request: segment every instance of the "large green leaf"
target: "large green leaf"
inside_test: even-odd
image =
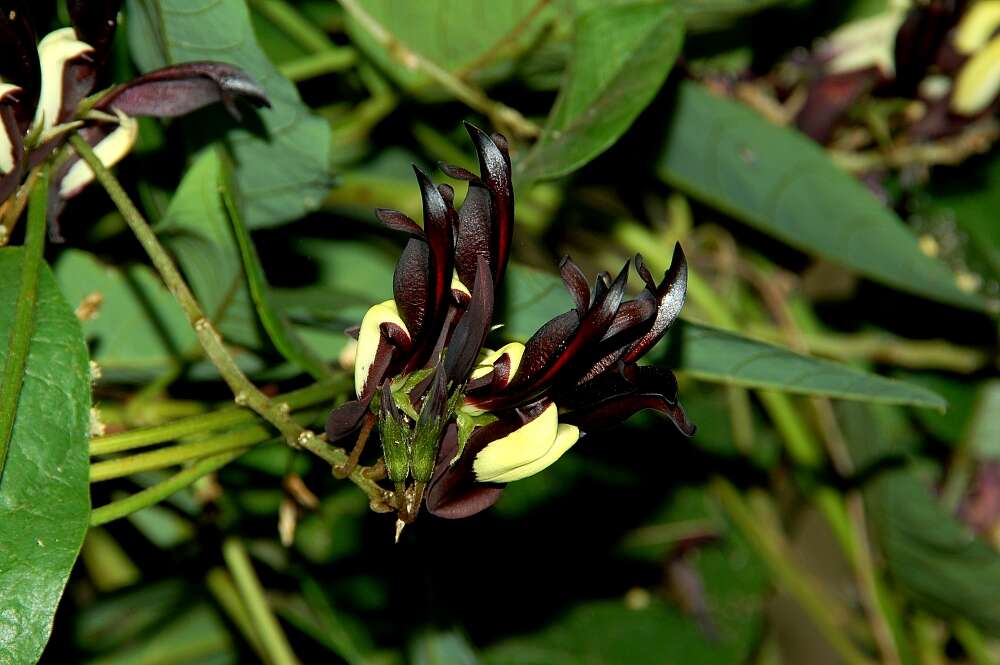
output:
[[[574,53],[558,97],[539,141],[518,165],[517,175],[523,181],[557,177],[578,169],[611,146],[631,125],[640,112],[648,105],[664,82],[679,52],[683,36],[683,20],[672,4],[635,4],[601,6],[580,16],[576,21]]]
[[[84,303],[90,296],[99,296],[99,304],[94,313],[82,322],[84,333],[92,348],[92,358],[100,365],[105,378],[121,381],[146,377],[165,370],[178,360],[179,355],[194,348],[198,342],[180,307],[155,274],[148,267],[136,265],[123,269],[101,263],[96,257],[84,251],[71,249],[63,252],[55,266],[55,274],[65,298],[74,307]]]
[[[18,665],[37,662],[50,633],[55,610],[86,533],[89,514],[89,494],[87,441],[89,428],[90,384],[88,356],[80,325],[61,294],[50,270],[43,266],[39,281],[34,327],[7,460],[0,484],[0,655],[0,665]],[[20,247],[0,250],[0,344],[6,349],[18,292],[23,252]]]
[[[675,369],[702,380],[797,393],[896,404],[907,404],[944,409],[946,404],[944,400],[928,389],[857,370],[835,362],[804,356],[783,348],[706,326],[682,321],[652,353],[649,359],[661,359],[668,350],[679,358]],[[525,340],[545,322],[573,306],[560,279],[545,272],[515,265],[508,272],[508,281],[505,334],[514,339]]]
[[[498,80],[511,71],[509,60],[535,40],[544,23],[535,8],[545,9],[537,0],[508,0],[504,2],[492,2],[488,0],[425,0],[401,3],[396,0],[360,0],[359,5],[396,40],[409,50],[446,71],[457,75],[474,74],[478,83]],[[420,71],[402,64],[359,23],[352,19],[347,22],[350,38],[400,84],[412,92],[434,93],[430,79]],[[480,65],[490,65],[485,72]]]
[[[953,275],[943,263],[920,252],[916,240],[900,220],[858,182],[832,164],[822,149],[794,130],[772,124],[741,104],[714,96],[697,83],[683,82],[678,89],[670,118],[667,139],[659,159],[659,174],[668,182],[719,209],[799,249],[833,260],[874,280],[908,292],[966,308],[983,309],[983,299],[958,289]]]
[[[169,64],[198,60],[224,61],[239,66],[256,78],[268,93],[272,106],[259,112],[266,137],[242,127],[226,132],[225,143],[232,151],[237,185],[246,205],[246,221],[250,228],[280,224],[297,218],[318,207],[330,185],[330,129],[325,121],[311,114],[302,102],[294,85],[280,75],[258,46],[245,2],[241,0],[223,0],[191,2],[184,0],[129,0],[129,40],[133,55],[142,70],[146,71]]]

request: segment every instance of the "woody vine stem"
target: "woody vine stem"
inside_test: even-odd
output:
[[[93,171],[97,180],[104,188],[147,253],[170,292],[181,306],[207,357],[218,370],[233,393],[237,404],[251,409],[276,428],[290,446],[307,450],[335,467],[341,467],[349,460],[345,451],[328,443],[311,431],[298,424],[290,417],[288,404],[272,401],[257,388],[242,371],[226,348],[218,331],[204,313],[183,277],[147,222],[113,174],[103,164],[86,141],[75,133],[69,138],[72,147]],[[355,467],[347,477],[368,495],[372,508],[380,512],[388,511],[388,493],[367,475],[365,467]]]

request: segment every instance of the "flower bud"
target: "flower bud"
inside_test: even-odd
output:
[[[389,479],[395,483],[402,483],[406,481],[410,466],[409,452],[411,432],[403,416],[397,408],[388,381],[383,386],[381,394],[379,414],[379,431],[382,444],[384,461]]]
[[[415,481],[425,483],[429,481],[435,468],[440,443],[447,420],[446,413],[448,404],[446,379],[443,370],[436,371],[423,403],[413,436],[412,451],[412,471]]]

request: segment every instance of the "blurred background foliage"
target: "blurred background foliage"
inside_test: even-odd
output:
[[[568,253],[591,275],[641,251],[653,271],[665,269],[675,240],[683,244],[693,270],[685,313],[652,360],[677,369],[681,399],[700,431],[688,442],[657,418],[640,415],[613,432],[587,437],[547,472],[510,485],[495,510],[454,523],[424,516],[393,546],[391,518],[373,513],[357,487],[331,477],[328,463],[284,445],[267,423],[240,409],[106,193],[96,186],[69,205],[61,221],[66,243],[47,247],[38,314],[57,322],[36,330],[19,415],[55,409],[69,424],[37,434],[37,474],[13,457],[1,486],[0,663],[189,664],[331,662],[355,665],[762,664],[932,665],[1000,663],[1000,386],[996,319],[1000,300],[1000,156],[990,113],[963,131],[988,138],[954,157],[955,143],[936,144],[950,159],[925,161],[905,136],[880,132],[885,107],[914,100],[861,96],[834,144],[820,147],[790,122],[795,93],[778,85],[821,37],[847,22],[886,11],[885,0],[681,0],[662,2],[575,0],[196,0],[127,0],[116,37],[114,81],[170,63],[214,58],[242,66],[266,87],[274,107],[237,124],[215,108],[169,124],[143,120],[138,148],[116,173],[171,252],[243,370],[269,395],[287,394],[297,421],[318,431],[331,405],[350,392],[343,331],[390,292],[399,239],[376,224],[372,208],[393,206],[420,220],[420,199],[409,164],[430,170],[440,160],[475,169],[462,120],[505,133],[511,141],[518,215],[501,335],[521,340],[570,305],[554,267]],[[87,359],[39,339],[57,329],[72,343],[82,334],[93,362],[92,417],[85,424]],[[16,298],[17,249],[0,249],[0,296]],[[17,507],[27,503],[48,519],[38,536]],[[89,429],[91,513],[87,516],[83,449]],[[31,598],[32,612],[4,611],[15,590]],[[61,385],[74,407],[53,406],[48,384]],[[12,456],[29,433],[15,429]],[[42,16],[65,25],[61,7]],[[218,193],[231,185],[234,209]]]

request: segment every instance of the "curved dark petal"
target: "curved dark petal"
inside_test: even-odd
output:
[[[479,180],[479,176],[460,166],[448,164],[444,162],[438,162],[439,169],[447,176],[457,180],[469,181],[470,182]]]
[[[655,292],[657,287],[655,281],[645,263],[641,254],[637,253],[634,258],[635,270],[645,284],[647,289],[651,292]]]
[[[795,119],[796,127],[819,144],[826,144],[832,137],[834,130],[847,110],[866,92],[875,86],[883,76],[875,66],[864,69],[826,75],[814,82],[810,88],[805,102]]]
[[[452,466],[450,462],[457,452],[457,428],[453,423],[448,426],[439,451],[435,471],[428,485],[425,495],[426,507],[431,514],[448,519],[458,519],[471,516],[494,505],[502,493],[504,485],[481,483],[476,482],[472,466],[475,456],[489,443],[513,431],[520,425],[515,422],[497,421],[474,431],[468,442],[461,458]]]
[[[633,344],[624,357],[626,362],[634,362],[656,344],[677,318],[686,298],[688,272],[686,258],[680,245],[676,243],[669,270],[665,274],[655,293],[656,299],[656,316],[651,327],[642,337]]]
[[[0,99],[0,130],[6,137],[4,141],[0,141],[0,148],[9,151],[8,156],[12,165],[7,172],[0,171],[0,203],[4,202],[16,189],[20,183],[24,158],[24,149],[22,135],[18,125],[14,108],[9,104]]]
[[[490,249],[491,237],[491,204],[489,191],[483,186],[474,183],[469,186],[467,195],[462,206],[458,212],[458,228],[455,253],[455,265],[459,278],[466,287],[471,289],[475,281],[478,258],[483,257],[490,261],[492,260]]]
[[[673,373],[667,369],[653,366],[641,366],[626,364],[618,371],[608,371],[577,387],[565,395],[559,395],[559,404],[570,411],[559,417],[561,421],[575,424],[585,431],[613,425],[644,409],[653,409],[665,414],[671,419],[681,432],[688,436],[693,435],[695,428],[687,419],[677,399],[677,383]]]
[[[445,183],[441,183],[437,185],[438,190],[442,197],[449,206],[454,206],[455,192],[453,187]]]
[[[452,222],[451,216],[456,214],[426,174],[414,165],[414,169],[421,191],[424,220],[424,231],[430,251],[430,296],[428,300],[428,315],[431,326],[436,327],[444,316],[448,305],[448,297],[453,273]],[[430,339],[430,345],[436,340]]]
[[[494,370],[491,371],[480,377],[475,379],[471,379],[466,383],[465,392],[475,392],[493,384]]]
[[[395,347],[399,349],[405,350],[410,347],[412,340],[405,330],[401,329],[397,324],[390,322],[382,322],[379,327],[383,337]]]
[[[493,370],[491,376],[491,385],[494,390],[500,390],[510,383],[511,377],[511,356],[507,353],[503,353],[493,364]]]
[[[601,271],[596,277],[591,302],[591,306],[592,306],[605,297],[610,287],[611,281],[609,273],[605,271]]]
[[[604,335],[602,341],[610,340],[631,329],[648,322],[657,314],[657,300],[647,291],[643,291],[638,298],[621,303],[610,325]]]
[[[365,415],[368,411],[370,399],[366,400],[352,400],[344,403],[332,410],[328,417],[325,428],[327,440],[334,444],[355,434],[360,428]]]
[[[428,310],[431,306],[430,263],[430,251],[427,243],[422,238],[410,237],[396,265],[393,278],[393,295],[401,318],[406,325],[412,339],[416,340],[422,331]]]
[[[403,213],[396,210],[384,208],[376,208],[375,215],[384,226],[392,230],[407,233],[416,237],[420,238],[424,237],[423,229],[413,220]]]
[[[58,114],[57,123],[67,122],[76,115],[79,105],[94,89],[97,79],[97,64],[91,55],[87,54],[66,62],[63,73],[63,86],[61,104]]]
[[[445,370],[448,380],[457,383],[464,381],[474,366],[490,328],[494,303],[494,291],[488,262],[485,257],[479,256],[476,278],[469,305],[456,326],[449,342],[445,360]]]
[[[93,47],[95,51],[95,63],[99,68],[107,61],[117,25],[117,15],[122,4],[121,0],[67,0],[66,4],[77,38]]]
[[[383,334],[380,338],[374,360],[369,368],[368,375],[365,380],[362,394],[359,398],[365,401],[370,400],[375,391],[381,384],[393,362],[397,347]]]
[[[521,388],[534,384],[537,376],[563,351],[581,324],[580,316],[575,310],[571,310],[545,323],[526,343],[521,362],[510,384],[511,389]]]
[[[656,311],[656,301],[648,291],[643,291],[637,299],[623,303],[600,343],[594,360],[588,369],[576,380],[577,384],[585,383],[614,366],[626,353],[634,342],[648,330]]]
[[[591,294],[590,289],[583,271],[572,261],[571,257],[567,255],[563,257],[559,265],[560,274],[562,279],[568,290],[573,298],[577,311],[581,316],[584,315],[589,306]]]
[[[40,93],[41,80],[40,65],[37,52],[35,36],[25,2],[4,2],[0,14],[0,80],[22,87],[22,92],[18,94],[18,102],[14,107],[14,112],[21,135],[26,131],[34,116]]]
[[[491,253],[494,259],[491,263],[494,270],[494,284],[498,286],[501,282],[510,254],[514,220],[514,195],[511,176],[511,164],[508,152],[506,139],[499,135],[491,136],[466,121],[465,126],[476,147],[480,166],[480,178],[491,193],[492,216]]]
[[[255,79],[238,67],[218,62],[200,61],[170,66],[150,72],[112,90],[96,104],[96,108],[107,110],[114,107],[131,116],[175,117],[184,115],[212,103],[222,102],[229,113],[238,121],[241,117],[235,103],[236,99],[243,99],[256,106],[270,107],[266,92]]]

